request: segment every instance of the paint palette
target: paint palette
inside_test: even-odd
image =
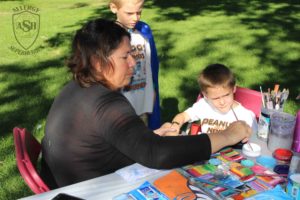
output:
[[[256,165],[252,167],[251,168],[253,172],[254,170],[254,172],[257,176],[256,175],[257,179],[258,179],[269,185],[274,186],[275,186],[280,183],[284,181],[285,179],[279,176],[276,176],[276,173],[275,173],[264,167],[260,165]]]
[[[233,161],[237,162],[243,159],[244,157],[237,151],[232,148],[226,148],[220,151],[220,157],[224,159],[223,160],[225,159],[227,161]]]
[[[230,147],[222,150],[215,154],[205,163],[190,165],[180,168],[185,172],[185,176],[189,179],[195,180],[197,185],[205,191],[212,195],[221,199],[236,199],[241,200],[252,196],[258,193],[271,189],[284,180],[273,172],[264,167],[253,162],[254,165],[245,165],[245,161],[250,161],[243,157],[240,152]],[[212,162],[216,160],[217,158],[218,162]]]
[[[241,181],[246,182],[248,182],[254,180],[256,178],[254,172],[249,168],[244,166],[239,163],[234,162],[234,163],[231,164],[230,169],[231,172],[239,177]]]
[[[183,168],[188,174],[194,177],[198,177],[206,174],[213,173],[217,170],[217,167],[213,165],[208,163],[209,164],[195,165],[190,165]]]

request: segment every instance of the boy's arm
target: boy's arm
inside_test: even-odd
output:
[[[190,117],[187,112],[182,112],[178,114],[173,118],[172,123],[172,128],[176,128],[177,130],[178,135],[179,133],[181,128],[183,124],[184,124],[190,120]]]

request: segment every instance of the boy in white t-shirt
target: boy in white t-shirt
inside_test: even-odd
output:
[[[134,108],[136,112],[151,129],[155,129],[160,126],[159,100],[158,91],[158,60],[154,65],[152,60],[154,52],[156,56],[156,49],[150,27],[145,23],[140,21],[144,0],[110,0],[109,6],[111,11],[117,16],[116,22],[118,23],[130,32],[131,36],[132,55],[136,60],[136,64],[134,74],[130,84],[123,89],[122,92]],[[152,69],[156,69],[154,73],[152,73]],[[148,120],[149,114],[151,114],[149,119]]]
[[[189,122],[200,121],[201,128],[201,132],[209,134],[209,133],[221,131],[225,129],[233,122],[239,120],[245,121],[252,129],[255,133],[257,130],[257,124],[255,116],[253,112],[245,108],[238,102],[234,100],[234,94],[236,90],[236,83],[235,78],[233,74],[228,67],[221,64],[213,64],[206,67],[200,74],[198,78],[198,82],[203,96],[200,100],[195,103],[190,107],[183,112],[178,114],[173,118],[172,123],[172,127],[177,129],[177,134],[178,136],[181,127],[184,123]]]

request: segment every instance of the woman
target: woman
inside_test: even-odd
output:
[[[247,141],[251,133],[250,128],[243,122],[236,122],[221,134],[175,137],[168,136],[162,137],[167,131],[172,131],[170,122],[165,124],[154,132],[147,128],[137,115],[128,100],[118,91],[129,83],[133,73],[135,61],[131,54],[130,36],[127,31],[112,21],[98,19],[89,22],[77,31],[73,41],[72,52],[68,65],[73,75],[73,80],[68,83],[56,98],[48,114],[45,133],[42,144],[43,161],[42,170],[42,176],[48,185],[52,188],[60,187],[114,172],[116,170],[136,162],[148,167],[160,169],[174,168],[209,158],[211,154],[226,146],[234,144],[242,140]]]

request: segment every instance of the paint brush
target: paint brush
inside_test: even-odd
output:
[[[219,183],[213,182],[202,178],[196,177],[198,178],[194,178],[194,180],[199,181],[199,182],[211,185],[220,187],[235,191],[242,192],[243,192],[243,190],[231,187],[231,186],[218,182]]]
[[[277,95],[279,88],[279,84],[275,84],[274,89],[274,91]]]
[[[264,96],[261,85],[260,87],[260,90],[262,98],[262,102],[264,109],[265,107],[265,103]]]
[[[289,175],[287,174],[271,174],[263,173],[261,174],[256,174],[256,176],[261,176],[274,177],[286,177]]]
[[[236,121],[238,121],[237,115],[236,114],[232,106],[231,105],[231,109],[235,117]],[[254,151],[250,143],[248,141],[247,144],[248,144],[250,149],[252,150],[250,151]]]
[[[243,192],[244,190],[232,187],[224,183],[218,182],[213,182],[206,179],[201,178],[197,177],[194,177],[187,172],[183,169],[179,168],[178,170],[177,168],[177,171],[193,183],[203,183],[211,185],[220,187],[239,192]]]

